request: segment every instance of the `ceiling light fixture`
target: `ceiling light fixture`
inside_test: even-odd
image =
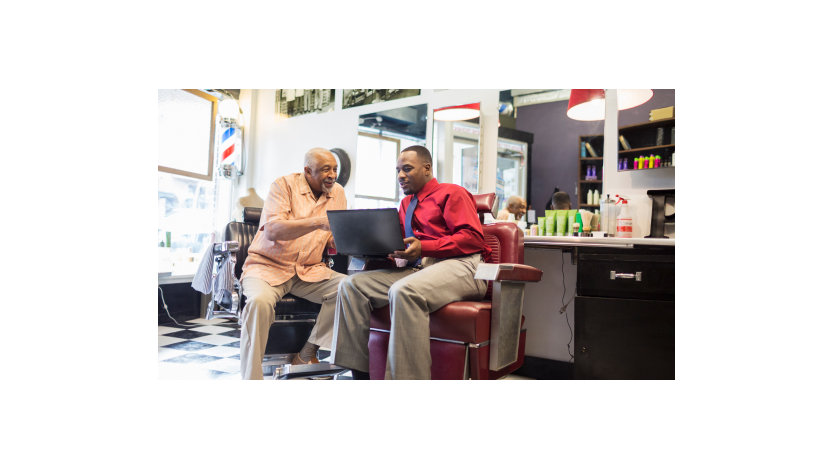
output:
[[[602,89],[571,89],[567,113],[567,117],[577,120],[585,121],[602,120],[605,116],[605,91]],[[625,89],[621,90],[617,90],[617,96],[618,110],[623,110],[632,108],[643,104],[653,97],[653,91],[650,89]]]
[[[463,105],[451,106],[435,109],[433,114],[434,120],[441,121],[463,121],[473,119],[480,116],[480,103],[473,103]]]

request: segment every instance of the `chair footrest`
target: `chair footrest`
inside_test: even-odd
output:
[[[335,376],[345,373],[348,369],[326,362],[322,362],[314,364],[291,365],[287,364],[276,368],[273,378],[276,380],[286,380],[296,378],[306,378],[325,377],[329,376],[335,378]]]

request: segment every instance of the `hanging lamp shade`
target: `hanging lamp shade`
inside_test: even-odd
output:
[[[480,116],[480,103],[473,103],[463,105],[451,106],[435,109],[433,114],[434,120],[441,121],[461,121],[473,119]]]
[[[575,120],[586,121],[600,120],[604,119],[605,111],[605,94],[603,89],[571,89],[568,105],[567,116]]]
[[[643,104],[653,97],[653,90],[649,89],[618,89],[617,94],[618,110],[623,110],[632,108]]]
[[[602,120],[605,116],[605,93],[603,89],[572,89],[570,95],[568,106],[567,116],[573,119],[583,121]],[[649,89],[623,89],[617,91],[617,96],[618,110],[623,110],[632,108],[643,104],[653,97],[653,90]]]

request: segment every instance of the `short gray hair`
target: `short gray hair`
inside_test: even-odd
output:
[[[304,167],[314,169],[317,157],[322,154],[334,156],[329,150],[320,147],[316,147],[309,150],[305,155],[304,163]]]

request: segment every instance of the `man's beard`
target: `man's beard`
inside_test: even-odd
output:
[[[321,188],[323,192],[328,194],[332,192],[333,187],[328,187],[322,182]]]

